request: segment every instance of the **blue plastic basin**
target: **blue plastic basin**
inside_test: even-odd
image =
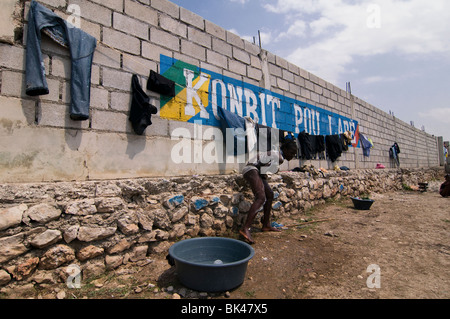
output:
[[[201,237],[181,241],[171,246],[169,250],[169,255],[173,258],[175,265],[178,278],[182,284],[191,289],[204,292],[220,292],[233,289],[241,285],[244,280],[249,260],[254,257],[254,249],[246,243],[238,240],[228,238],[216,237]]]

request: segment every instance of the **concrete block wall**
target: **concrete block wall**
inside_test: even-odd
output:
[[[143,136],[135,135],[128,119],[131,101],[131,74],[138,74],[144,89],[150,70],[159,72],[161,54],[283,95],[359,121],[361,132],[372,139],[375,145],[370,158],[363,158],[362,149],[352,148],[341,156],[337,163],[352,168],[374,168],[377,162],[389,167],[388,149],[396,140],[401,148],[401,167],[439,166],[436,138],[403,122],[316,76],[208,21],[197,15],[166,0],[40,0],[39,2],[70,22],[74,17],[68,5],[78,5],[80,10],[80,28],[98,40],[92,68],[90,119],[82,122],[71,121],[68,114],[70,98],[70,57],[68,51],[43,35],[42,44],[46,73],[50,94],[38,97],[30,97],[25,94],[25,74],[26,32],[29,1],[10,1],[10,16],[15,18],[13,28],[2,28],[0,36],[0,177],[0,182],[19,182],[103,179],[226,173],[241,169],[239,164],[175,164],[171,159],[171,150],[178,141],[170,138],[174,128],[185,127],[194,131],[193,124],[164,119],[157,114]],[[317,167],[332,168],[336,163],[321,161],[307,161]],[[152,103],[159,108],[160,98],[158,94],[148,91]],[[288,169],[303,165],[305,161],[293,161],[283,168]]]

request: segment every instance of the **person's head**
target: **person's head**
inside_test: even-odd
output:
[[[281,145],[281,149],[283,153],[284,158],[289,161],[293,159],[296,155],[298,151],[297,145],[295,141],[296,140],[288,139]]]
[[[446,182],[447,181],[450,181],[450,174],[447,174],[445,177]]]

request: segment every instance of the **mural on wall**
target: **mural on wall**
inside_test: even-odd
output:
[[[334,135],[350,131],[354,137],[353,146],[358,146],[358,122],[349,118],[309,104],[272,92],[263,88],[194,66],[185,62],[161,55],[160,60],[160,74],[176,83],[175,97],[169,97],[161,95],[160,114],[161,118],[218,127],[220,126],[220,119],[218,113],[218,108],[222,108],[242,117],[249,117],[259,124],[276,129],[291,132],[297,135],[304,131],[312,135]]]

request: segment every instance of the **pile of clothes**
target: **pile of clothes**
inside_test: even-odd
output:
[[[300,158],[308,160],[316,159],[318,155],[318,159],[325,159],[325,151],[329,159],[334,162],[341,156],[343,152],[348,151],[348,148],[351,143],[352,139],[352,135],[350,131],[346,131],[345,133],[325,136],[321,135],[311,135],[306,132],[303,132],[298,135],[298,141],[300,145],[300,152],[301,150]]]

